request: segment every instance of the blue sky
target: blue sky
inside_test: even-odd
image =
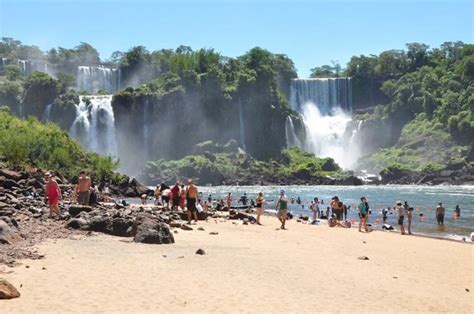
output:
[[[133,46],[142,45],[151,50],[166,48],[175,48],[181,44],[190,46],[194,49],[205,47],[214,49],[226,56],[234,57],[244,53],[253,47],[260,46],[273,52],[287,54],[295,63],[300,77],[309,76],[310,68],[338,60],[343,67],[353,55],[376,54],[389,49],[403,49],[408,42],[424,42],[434,47],[446,41],[460,40],[473,44],[474,1],[464,0],[413,0],[385,1],[381,0],[349,1],[291,1],[287,0],[197,1],[106,0],[100,1],[80,0],[0,0],[0,36],[13,37],[27,44],[34,44],[44,49],[60,46],[71,48],[82,42],[88,42],[99,50],[102,59],[107,59],[114,50],[126,51]]]

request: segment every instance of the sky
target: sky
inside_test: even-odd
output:
[[[224,56],[233,57],[241,55],[256,46],[287,55],[294,61],[299,77],[308,77],[311,68],[337,61],[344,67],[353,55],[373,54],[392,49],[404,49],[407,42],[423,42],[435,48],[445,41],[462,41],[473,44],[474,0],[377,0],[354,1],[344,0],[335,1],[245,0],[172,1],[130,0],[36,0],[0,0],[0,37],[12,37],[30,45],[35,45],[45,50],[55,47],[73,48],[81,42],[87,42],[98,50],[102,59],[108,59],[114,50],[126,51],[134,46],[143,45],[150,51],[166,48],[175,48],[182,44],[194,48],[213,48]]]

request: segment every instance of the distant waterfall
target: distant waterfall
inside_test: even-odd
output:
[[[147,150],[150,145],[149,146],[150,134],[150,125],[152,122],[152,116],[153,118],[152,110],[153,108],[150,103],[148,97],[145,97],[144,103],[143,106],[143,135],[144,143]]]
[[[18,65],[21,67],[23,74],[25,74],[27,70],[27,60],[19,60],[21,59],[17,60]]]
[[[5,68],[7,66],[8,60],[7,58],[2,58],[2,67]]]
[[[45,123],[49,121],[50,121],[51,110],[53,105],[54,104],[48,104],[46,107],[42,117],[42,122]]]
[[[112,93],[120,89],[120,84],[121,74],[119,69],[114,69],[102,67],[80,66],[78,67],[77,82],[77,88],[86,90],[89,92],[94,93],[101,89]]]
[[[246,151],[245,136],[245,131],[244,116],[242,104],[240,99],[239,98],[238,103],[239,119],[240,133],[240,137],[241,145],[243,150]]]
[[[351,78],[318,78],[314,79],[295,79],[291,81],[290,102],[293,109],[301,114],[306,127],[306,141],[305,145],[300,144],[299,146],[306,149],[311,152],[320,157],[331,157],[340,165],[345,168],[350,168],[357,160],[359,156],[359,150],[354,147],[344,135],[348,124],[351,120],[352,104],[352,93]]]
[[[295,146],[302,148],[304,146],[296,134],[294,124],[292,119],[291,116],[288,116],[285,123],[285,131],[287,147],[289,148]]]
[[[112,95],[107,95],[103,96],[81,96],[79,105],[76,108],[76,117],[71,127],[70,132],[71,136],[79,141],[83,145],[91,150],[100,154],[105,154],[115,156],[117,155],[117,147],[115,129],[115,122],[113,109],[111,103],[112,99]]]
[[[290,96],[290,102],[294,111],[301,112],[303,106],[308,103],[312,103],[317,106],[321,114],[328,115],[334,110],[341,109],[347,112],[352,112],[352,91],[351,78],[315,78],[313,79],[293,79],[291,83]]]

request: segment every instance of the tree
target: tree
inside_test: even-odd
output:
[[[74,49],[75,55],[76,53],[76,58],[77,62],[81,65],[87,65],[91,66],[96,65],[100,63],[100,59],[98,51],[92,46],[89,44],[81,41],[80,45],[76,46]]]
[[[60,89],[61,93],[66,93],[71,87],[75,86],[76,83],[75,78],[74,76],[66,73],[60,72],[56,74],[56,76],[60,84]]]
[[[429,45],[427,45],[422,43],[418,43],[414,42],[416,43],[408,43],[406,44],[407,50],[407,56],[410,61],[410,67],[412,71],[426,64],[427,66],[429,57],[428,53]]]
[[[21,68],[16,64],[11,64],[7,66],[5,70],[5,74],[8,80],[13,81],[21,79],[23,74]]]

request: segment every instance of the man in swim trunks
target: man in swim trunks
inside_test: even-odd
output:
[[[404,223],[405,209],[400,201],[398,201],[396,207],[398,214],[398,223],[400,227],[400,231],[403,236],[405,234],[404,227]]]
[[[436,209],[436,217],[438,225],[444,225],[444,221],[445,209],[442,205],[441,201]]]
[[[197,209],[196,204],[198,196],[198,191],[197,187],[193,184],[193,180],[189,179],[188,181],[187,194],[188,224],[192,223],[191,222],[193,216],[194,217],[196,224],[198,220],[197,213]]]
[[[77,202],[81,205],[89,205],[91,183],[91,181],[90,177],[86,176],[86,175],[85,171],[81,171],[79,174],[78,183],[76,187]]]
[[[288,201],[289,201],[286,195],[284,190],[280,190],[280,196],[276,204],[277,216],[277,217],[281,223],[281,229],[285,229],[286,217],[287,217],[288,209]]]

